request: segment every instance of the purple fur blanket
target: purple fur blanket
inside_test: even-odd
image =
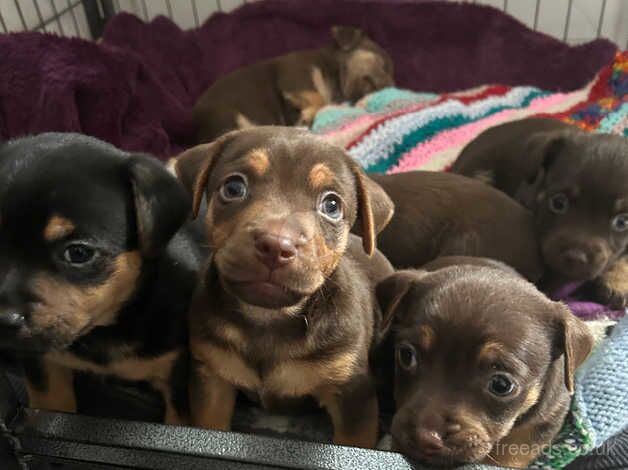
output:
[[[380,0],[364,2],[332,0],[288,1],[269,0],[247,4],[231,14],[216,14],[197,30],[183,31],[163,16],[147,24],[129,14],[120,14],[109,22],[102,44],[35,33],[0,35],[0,138],[5,139],[26,134],[52,130],[81,132],[95,136],[128,150],[150,152],[164,159],[189,144],[192,133],[190,111],[195,99],[216,78],[240,66],[292,50],[319,46],[328,41],[328,29],[335,24],[359,25],[391,53],[396,65],[396,79],[400,87],[423,91],[441,92],[467,88],[487,83],[500,83],[508,85],[532,85],[549,90],[572,90],[582,86],[612,59],[616,47],[607,40],[599,40],[577,47],[570,47],[543,34],[533,32],[515,20],[493,8],[466,4]]]

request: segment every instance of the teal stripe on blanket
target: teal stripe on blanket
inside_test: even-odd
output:
[[[542,91],[534,89],[521,102],[516,105],[499,105],[490,109],[483,113],[473,117],[466,116],[462,114],[440,118],[435,118],[430,122],[415,129],[409,133],[403,136],[401,142],[395,144],[390,155],[374,164],[370,165],[364,169],[368,172],[384,173],[395,165],[403,154],[411,150],[421,143],[432,138],[440,132],[451,129],[480,120],[499,112],[509,109],[514,109],[525,108],[536,98],[550,94],[549,92]]]

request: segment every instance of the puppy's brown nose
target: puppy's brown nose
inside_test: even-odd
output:
[[[444,446],[443,440],[441,435],[437,431],[420,428],[417,431],[417,444],[422,454],[429,455],[437,454]]]
[[[291,263],[296,257],[298,251],[294,241],[290,238],[268,233],[260,233],[255,238],[255,245],[257,258],[271,270]]]
[[[584,250],[576,248],[572,248],[564,251],[563,254],[563,258],[566,264],[576,267],[581,267],[587,265],[589,261],[589,258],[587,254]]]

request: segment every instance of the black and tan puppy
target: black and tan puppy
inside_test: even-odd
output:
[[[511,269],[492,260],[471,260],[453,257],[425,267],[436,271],[400,271],[377,285],[377,295],[384,314],[384,327],[390,323],[394,354],[396,411],[391,428],[394,449],[438,467],[463,463],[478,462],[522,469],[539,455],[559,431],[569,408],[570,395],[574,390],[574,371],[587,357],[592,347],[593,339],[584,323],[570,313],[565,305],[551,301]]]
[[[475,180],[458,175],[437,172],[417,171],[390,175],[370,175],[389,195],[395,206],[395,213],[390,222],[378,237],[378,247],[396,268],[416,268],[439,256],[454,255],[484,256],[500,260],[512,266],[529,280],[537,281],[542,273],[542,264],[535,234],[533,217],[526,209],[499,191]]]
[[[534,212],[539,241],[544,261],[549,269],[547,282],[551,285],[569,280],[583,281],[593,280],[600,301],[616,307],[625,307],[628,300],[628,261],[625,256],[628,241],[628,140],[619,136],[588,133],[555,120],[537,118],[522,120],[501,125],[485,131],[465,148],[453,166],[452,171],[485,180],[519,200]]]
[[[293,128],[262,127],[228,133],[214,143],[198,146],[179,156],[175,167],[184,185],[193,192],[195,211],[205,195],[208,202],[207,217],[208,240],[213,256],[193,300],[190,315],[191,352],[195,361],[190,393],[193,424],[221,430],[230,428],[237,389],[257,395],[265,407],[283,398],[315,397],[328,412],[334,425],[334,443],[367,447],[374,446],[377,435],[378,408],[369,370],[368,357],[381,314],[374,297],[374,283],[392,272],[390,264],[375,248],[376,226],[383,226],[394,209],[384,192],[364,174],[343,150],[326,143],[307,132]],[[355,222],[362,225],[363,240],[348,233]]]
[[[196,103],[193,113],[199,143],[208,142],[230,130],[257,125],[309,125],[319,109],[328,104],[347,100],[354,101],[369,93],[393,84],[393,68],[392,61],[386,52],[371,40],[359,29],[348,27],[334,27],[331,32],[334,43],[321,48],[294,52],[238,69],[219,79],[208,88]]]
[[[186,233],[175,234],[189,215],[190,199],[178,182],[157,161],[148,156],[128,154],[96,139],[76,134],[51,133],[11,141],[0,146],[0,348],[17,353],[23,361],[31,407],[74,413],[78,407],[73,385],[73,371],[84,371],[136,381],[148,381],[165,397],[166,422],[179,422],[185,415],[186,395],[185,380],[176,382],[173,375],[176,367],[184,367],[187,347],[187,307],[193,291],[202,255]]]

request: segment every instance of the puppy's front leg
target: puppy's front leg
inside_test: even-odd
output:
[[[327,410],[331,418],[334,429],[333,443],[339,445],[369,448],[374,448],[377,442],[378,430],[378,405],[375,390],[370,377],[364,376],[341,386],[327,388],[318,395],[319,401]]]
[[[599,278],[595,282],[596,295],[599,301],[615,309],[622,309],[628,306],[628,255],[623,255]]]
[[[29,406],[33,408],[72,413],[76,413],[76,401],[73,383],[73,373],[71,369],[58,364],[53,363],[44,359],[34,359],[30,358],[22,361],[24,369],[26,381],[26,387],[29,398]]]
[[[193,425],[210,429],[226,431],[230,430],[234,410],[237,391],[234,386],[217,375],[203,363],[198,361],[193,361],[192,365],[190,385],[190,412]]]

